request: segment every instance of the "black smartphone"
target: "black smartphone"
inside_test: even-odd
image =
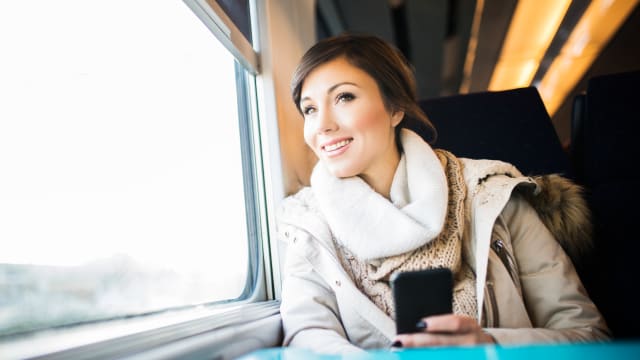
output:
[[[395,318],[397,333],[399,334],[416,332],[416,324],[421,319],[428,316],[451,313],[452,309],[453,276],[451,270],[447,268],[435,268],[425,270],[394,273],[390,280],[395,307]]]

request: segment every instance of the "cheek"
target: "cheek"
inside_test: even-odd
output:
[[[388,128],[390,123],[389,116],[384,108],[385,107],[371,106],[367,106],[362,108],[356,112],[357,116],[352,117],[352,121],[351,123],[354,128],[365,130],[369,130],[379,128]]]

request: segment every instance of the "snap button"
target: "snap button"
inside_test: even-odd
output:
[[[290,236],[289,231],[285,231],[284,233],[285,237],[289,238],[288,237]]]
[[[297,241],[297,237],[294,237],[293,239],[293,243],[296,243]]]
[[[338,280],[336,280],[335,283],[339,288],[341,286],[341,282]]]

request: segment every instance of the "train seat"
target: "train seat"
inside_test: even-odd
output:
[[[589,80],[586,93],[575,98],[572,119],[572,144],[570,149],[571,161],[575,170],[575,180],[585,187],[588,202],[593,214],[595,255],[589,262],[588,268],[583,269],[581,276],[590,295],[603,314],[616,338],[640,338],[640,314],[636,308],[638,303],[635,296],[640,270],[636,263],[640,248],[640,237],[637,233],[640,179],[636,175],[635,163],[640,156],[640,148],[637,143],[640,108],[637,95],[640,88],[640,71],[635,71],[594,77]]]
[[[569,158],[563,148],[544,105],[535,86],[496,92],[483,92],[427,99],[420,102],[421,107],[437,129],[437,138],[434,147],[448,150],[460,157],[494,159],[505,161],[514,164],[524,175],[535,175],[556,173],[571,178]],[[418,132],[428,140],[432,135],[419,128]]]

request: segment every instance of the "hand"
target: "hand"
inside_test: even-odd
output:
[[[395,341],[399,341],[404,348],[411,347],[449,346],[456,345],[471,345],[489,343],[495,343],[494,337],[484,332],[475,319],[466,316],[450,314],[425,317],[422,321],[426,324],[426,328],[420,332],[409,334],[403,334],[396,336]]]

